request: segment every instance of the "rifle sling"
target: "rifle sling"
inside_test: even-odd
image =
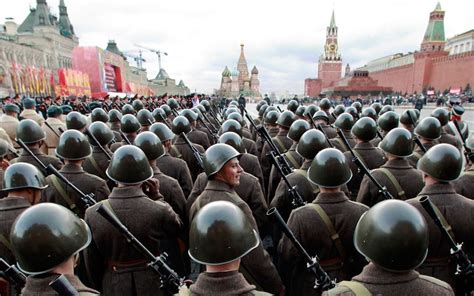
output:
[[[338,286],[342,286],[347,288],[351,290],[356,296],[371,296],[372,294],[362,283],[353,281],[342,281],[338,283]]]
[[[446,219],[437,206],[432,202],[433,208],[435,212],[439,218],[442,226],[452,237],[454,240],[455,238],[452,227],[451,226],[447,221]],[[420,202],[420,198],[423,196],[419,196],[415,198]]]
[[[278,152],[282,153],[286,152],[287,149],[286,148],[284,144],[278,137],[275,137],[271,139],[273,141],[274,140],[279,147],[277,147],[280,151]]]
[[[175,157],[182,159],[182,155],[177,148],[173,145],[171,147],[171,151],[172,151]]]
[[[11,244],[7,238],[2,234],[0,234],[0,243],[6,247],[9,251],[13,253],[13,250]]]
[[[360,154],[354,149],[352,149],[352,150],[354,154],[360,161],[364,166],[368,168],[364,160]]]
[[[291,152],[293,151],[287,151],[284,156],[290,161],[293,167],[293,168],[298,169],[300,168],[300,165],[292,154]]]
[[[66,191],[62,185],[60,184],[59,180],[55,175],[51,175],[51,180],[53,185],[63,199],[68,205],[70,209],[74,212],[76,211],[77,207],[76,205],[68,195]]]
[[[398,198],[401,200],[406,200],[406,197],[405,192],[398,181],[392,173],[386,168],[378,168],[377,171],[379,171],[383,173],[390,181],[397,191]]]
[[[307,171],[302,169],[294,169],[293,172],[303,176],[306,178],[307,176]],[[311,183],[312,189],[313,187],[313,192],[314,196],[316,196],[318,195],[320,191],[319,187]]]
[[[107,180],[108,180],[108,178],[104,172],[102,171],[94,157],[93,156],[89,158],[91,162],[91,163],[94,168],[98,173],[102,179]]]
[[[342,261],[345,261],[346,257],[346,253],[339,235],[336,230],[333,223],[332,222],[327,214],[324,210],[319,204],[309,203],[308,205],[310,206],[314,209],[326,226],[327,230],[328,230],[331,237],[331,239],[334,243],[337,250],[340,256]]]

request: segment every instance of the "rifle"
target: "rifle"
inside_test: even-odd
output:
[[[93,132],[92,134],[86,126],[84,133],[86,135],[90,136],[93,140],[97,146],[98,146],[108,159],[109,160],[111,160],[111,156],[104,148],[99,142],[95,136],[94,137]]]
[[[49,283],[49,286],[61,296],[78,296],[80,295],[78,291],[74,288],[70,282],[63,273],[55,279]]]
[[[378,128],[377,127],[376,132],[377,136],[381,139],[379,140],[383,140],[383,137]]]
[[[219,126],[222,125],[222,122],[219,120],[217,116],[212,109],[212,106],[210,109],[210,113],[211,115],[218,124]]]
[[[216,142],[218,141],[218,137],[215,132],[216,131],[211,130],[210,128],[202,118],[198,115],[198,119],[203,125],[210,134],[211,134],[215,141]]]
[[[65,132],[64,131],[61,127],[58,127],[58,129],[61,134]]]
[[[266,156],[269,157],[271,161],[275,167],[288,188],[288,192],[292,198],[291,202],[293,206],[293,208],[297,208],[306,204],[302,197],[297,190],[296,186],[292,186],[287,178],[279,164],[274,152],[272,151]]]
[[[31,151],[21,139],[17,139],[17,143],[38,163],[47,174],[53,174],[68,186],[80,196],[80,197],[86,208],[96,204],[93,193],[86,194],[73,184],[63,175],[54,167],[50,164],[46,165]]]
[[[158,114],[162,120],[162,121],[171,131],[171,127],[166,118],[165,119],[161,113],[158,113]]]
[[[20,157],[21,156],[14,148],[9,146],[8,149],[8,151],[16,157]]]
[[[128,145],[132,145],[131,141],[130,141],[126,135],[120,130],[119,131],[119,132],[123,140],[125,140],[125,141]]]
[[[419,138],[415,135],[413,140],[416,145],[424,152],[422,153],[426,153],[427,151],[426,147],[422,144]],[[407,114],[410,119],[410,120],[415,128],[416,128],[417,124],[413,117],[412,116],[411,112],[407,111]]]
[[[263,125],[257,126],[253,120],[250,116],[248,112],[243,105],[240,105],[240,107],[244,112],[246,117],[249,121],[251,125],[259,134],[262,140],[267,142],[272,151],[275,152],[275,156],[277,159],[281,167],[286,176],[292,172],[292,168],[282,153],[277,148],[265,127]]]
[[[178,293],[179,288],[184,285],[184,280],[180,278],[176,272],[166,263],[167,255],[168,254],[164,253],[157,257],[146,248],[127,228],[112,211],[102,204],[100,204],[96,211],[118,230],[126,239],[128,243],[132,244],[136,249],[150,261],[148,264],[152,269],[160,275],[161,283],[161,288],[166,290],[172,294]]]
[[[387,189],[386,187],[381,185],[373,176],[365,165],[354,152],[343,132],[339,129],[337,129],[337,133],[344,143],[348,150],[351,154],[353,158],[352,159],[353,163],[358,167],[360,171],[368,177],[376,186],[379,190],[379,191],[385,198],[386,199],[393,199],[393,197]]]
[[[457,263],[456,274],[458,276],[463,277],[465,285],[464,288],[464,295],[474,295],[474,266],[469,259],[468,255],[463,251],[462,247],[463,243],[457,243],[444,226],[434,208],[429,196],[425,195],[420,198],[420,203],[436,225],[440,230],[442,234],[448,241],[450,248],[450,252],[455,258]]]
[[[182,135],[186,143],[192,151],[193,154],[200,168],[204,170],[204,167],[202,158],[201,154],[197,149],[197,148],[193,146],[189,139],[187,137],[185,133],[184,132],[180,135]]]
[[[335,287],[335,281],[331,279],[321,266],[319,262],[320,260],[317,255],[311,257],[300,243],[284,221],[280,214],[276,208],[272,208],[267,211],[267,215],[280,227],[283,232],[301,254],[304,256],[307,263],[307,269],[315,275],[315,281],[314,288],[318,291],[326,291],[330,289]]]
[[[60,134],[57,133],[56,130],[54,130],[50,124],[46,121],[44,121],[44,124],[59,138],[60,138]]]
[[[458,121],[454,120],[453,123],[461,139],[464,149],[464,154],[466,159],[466,163],[469,163],[472,152],[470,148],[468,148],[465,142],[466,142],[466,140],[463,135],[460,128],[459,123]]]
[[[205,112],[201,112],[202,115],[210,125],[213,129],[215,134],[216,133],[218,132],[218,128],[216,128],[216,126],[211,122],[209,118]]]
[[[334,146],[331,142],[326,133],[320,123],[319,125],[318,123],[317,128],[317,129],[321,131],[325,137],[329,146],[329,147],[334,148]]]
[[[25,284],[26,280],[26,276],[14,265],[10,265],[2,258],[0,258],[0,277],[2,277],[7,280],[10,284],[14,286],[19,295],[21,291]]]

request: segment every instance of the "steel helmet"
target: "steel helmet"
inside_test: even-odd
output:
[[[320,151],[324,149],[329,148],[329,145],[326,138],[322,132],[314,129],[310,129],[303,134],[300,138],[296,148],[296,152],[301,156],[306,159],[312,160]]]
[[[42,128],[40,127],[36,121],[29,119],[22,119],[18,124],[16,128],[16,137],[18,140],[22,140],[25,144],[32,144],[40,141],[45,139],[46,138],[46,134]]]
[[[449,182],[458,179],[463,171],[463,159],[460,151],[454,145],[444,144],[437,144],[427,151],[417,163],[417,169],[442,182]]]
[[[326,148],[318,153],[313,160],[307,174],[307,179],[314,184],[320,187],[329,188],[335,188],[346,184],[352,178],[352,172],[343,153],[335,148]]]
[[[153,176],[153,171],[145,154],[140,148],[132,145],[124,145],[117,149],[114,154],[106,171],[107,176],[112,180],[119,183],[130,185],[139,184],[149,179]]]
[[[28,163],[23,162],[19,162],[11,165],[6,168],[3,178],[3,191],[9,191],[30,188],[41,190],[46,188],[47,186],[45,179],[42,173],[34,166]]]
[[[231,146],[236,149],[239,153],[246,153],[246,151],[245,146],[241,137],[237,133],[233,132],[225,132],[219,137],[218,142],[219,143],[226,144]]]
[[[387,134],[380,143],[380,148],[386,152],[395,156],[400,157],[407,157],[413,154],[413,137],[411,133],[407,129],[399,127],[393,129],[389,132]]]
[[[370,141],[376,137],[377,133],[377,125],[375,121],[371,118],[369,117],[364,117],[355,122],[351,130],[351,133],[357,138],[365,142],[366,142]]]
[[[226,163],[232,159],[240,156],[241,154],[236,149],[231,146],[226,144],[219,143],[211,146],[207,149],[204,155],[203,160],[204,170],[207,176],[209,177],[219,172],[223,168]]]
[[[90,144],[86,136],[82,133],[76,130],[67,130],[60,136],[57,148],[55,149],[55,153],[57,157],[62,159],[69,160],[79,160],[84,159],[90,156],[92,152]]]
[[[145,154],[149,160],[154,160],[160,157],[165,154],[164,148],[159,137],[154,133],[150,131],[146,131],[140,133],[135,139],[134,144],[142,150]]]
[[[174,138],[174,134],[169,127],[165,124],[160,122],[161,123],[155,123],[150,127],[149,131],[152,132],[158,136],[162,143],[163,142],[168,140],[172,140]]]

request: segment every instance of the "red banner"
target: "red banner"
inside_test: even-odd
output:
[[[55,86],[56,95],[67,96],[73,95],[78,96],[85,96],[83,95],[90,96],[91,94],[91,90],[89,80],[89,76],[86,74],[76,70],[66,69],[58,69],[59,81],[59,85]]]

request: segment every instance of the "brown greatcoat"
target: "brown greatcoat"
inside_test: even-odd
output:
[[[382,149],[373,146],[371,142],[363,142],[355,145],[353,149],[355,153],[370,171],[371,170],[378,168],[383,165],[386,161],[385,155]],[[352,176],[351,180],[347,183],[348,188],[351,193],[350,198],[355,201],[364,175],[360,170],[358,166],[352,161],[353,157],[350,151],[345,151],[344,154],[352,172]]]
[[[439,210],[451,227],[455,238],[457,242],[463,242],[463,249],[469,254],[474,254],[474,224],[472,222],[474,218],[474,201],[456,193],[452,184],[448,183],[436,183],[438,184],[426,185],[421,191],[418,196],[428,195],[433,203]],[[448,243],[439,229],[421,205],[417,198],[407,200],[407,202],[415,206],[425,218],[428,224],[429,236],[429,249],[427,258],[418,270],[420,273],[435,277],[446,282],[455,288],[455,278],[456,264],[454,259],[450,254],[450,248]],[[459,287],[454,289],[459,290]]]
[[[157,159],[156,164],[160,171],[166,175],[171,177],[177,180],[184,194],[185,198],[187,198],[191,192],[193,184],[190,172],[188,167],[185,161],[181,159],[173,157],[169,153],[165,153],[164,155]]]
[[[16,128],[19,123],[19,120],[15,117],[5,114],[0,118],[0,127],[4,129],[8,135],[15,148],[18,148],[19,146],[16,142]]]
[[[249,284],[241,273],[237,271],[228,271],[224,272],[216,272],[210,273],[206,272],[202,272],[195,283],[190,286],[190,295],[197,296],[222,296],[239,295],[243,296],[260,295],[271,295],[267,293],[256,291],[256,287]]]
[[[40,126],[44,123],[44,118],[35,111],[36,110],[30,109],[25,109],[20,113],[19,117],[23,119],[30,119],[34,121]]]
[[[321,126],[324,131],[329,139],[332,139],[338,137],[336,129],[330,125],[324,125],[322,124]]]
[[[83,163],[83,168],[87,173],[92,174],[101,178],[107,181],[108,178],[106,174],[106,171],[109,165],[110,161],[106,155],[102,151],[99,147],[93,146],[92,148],[92,152],[91,156],[86,159]],[[103,146],[104,150],[106,150],[111,157],[113,156],[113,152],[106,146]]]
[[[127,141],[124,139],[123,138],[121,142],[116,142],[111,145],[110,148],[111,151],[114,152],[119,148],[124,145],[128,145]],[[136,136],[137,135],[126,134],[125,135],[129,141],[133,144],[135,140]]]
[[[181,135],[176,137],[174,142],[173,147],[170,151],[170,155],[184,160],[189,168],[193,182],[196,180],[198,174],[202,172],[202,168],[199,165],[191,149],[185,141]],[[205,151],[204,148],[200,145],[193,143],[193,145],[202,155]]]
[[[45,275],[34,277],[36,276],[29,276],[26,281],[25,286],[22,291],[22,295],[27,296],[40,296],[38,295],[47,296],[54,296],[60,295],[49,286],[49,284],[60,275],[48,273],[45,277]],[[71,284],[81,296],[96,295],[101,294],[97,291],[87,287],[83,284],[77,276],[69,274],[63,274]]]
[[[409,164],[407,159],[396,159],[387,161],[381,168],[386,168],[392,173],[405,193],[405,199],[416,197],[423,187],[424,186],[421,172],[415,169]],[[357,201],[370,207],[383,200],[384,198],[375,185],[367,176],[364,176],[357,196]],[[372,173],[373,176],[383,187],[384,185],[392,196],[397,199],[404,199],[399,196],[395,186],[386,175],[376,168]]]
[[[43,164],[47,166],[50,164],[54,167],[59,170],[63,165],[63,163],[57,158],[52,156],[46,155],[39,149],[37,148],[29,148],[34,155],[43,162]],[[10,162],[11,164],[19,162],[25,162],[35,166],[41,171],[43,172],[43,169],[30,154],[22,149],[21,148],[20,156],[11,160]]]
[[[58,204],[70,209],[83,219],[86,210],[86,206],[77,193],[63,182],[56,177],[52,175],[46,178],[47,188],[42,191],[42,202],[50,202]],[[94,200],[99,201],[106,199],[110,193],[108,186],[104,180],[94,175],[87,173],[82,169],[70,164],[66,164],[60,171],[64,176],[68,180],[85,194],[94,194]],[[62,195],[60,190],[54,185],[53,178],[57,179],[59,184],[69,198],[72,203],[70,204]]]
[[[203,132],[207,135],[207,138],[210,144],[211,145],[212,145],[216,142],[215,141],[210,131],[209,131],[203,126],[199,123],[198,122],[196,129],[197,130]],[[209,128],[212,129],[212,127]]]
[[[241,259],[241,270],[249,283],[254,284],[261,290],[275,294],[279,294],[283,287],[280,277],[268,254],[260,242],[259,246]],[[189,217],[191,222],[196,214],[202,207],[211,202],[221,200],[232,202],[243,211],[256,231],[258,228],[249,205],[239,197],[235,190],[227,184],[223,182],[215,180],[209,180],[204,190],[197,198],[191,207]]]
[[[5,239],[9,241],[10,237],[10,231],[13,224],[16,218],[26,209],[31,206],[28,200],[22,197],[7,197],[0,199],[0,235],[3,235]],[[8,264],[14,264],[16,261],[14,256],[10,249],[5,246],[1,241],[0,243],[0,257],[4,259]]]
[[[44,144],[43,144],[45,152],[49,155],[55,155],[55,150],[58,144],[60,138],[57,136],[62,134],[59,130],[60,127],[64,132],[67,129],[65,124],[60,120],[57,118],[47,118],[46,121],[51,127],[51,128],[44,124],[41,127],[46,134],[46,139],[44,140]]]
[[[260,140],[260,136],[259,136],[256,141],[257,148],[259,160],[261,161],[262,159],[262,151],[265,143],[267,142]],[[276,137],[279,132],[279,128],[276,126],[269,126],[271,127],[267,127],[267,129],[268,133],[271,138]],[[243,139],[245,139],[244,136]]]
[[[238,195],[249,207],[257,224],[260,232],[262,231],[268,222],[266,214],[268,207],[263,195],[258,179],[248,173],[242,172],[240,179],[240,184],[234,188],[235,191]],[[206,189],[209,182],[205,173],[201,173],[196,180],[192,191],[186,202],[186,208],[188,213],[189,213],[193,204],[201,193]]]
[[[460,178],[453,182],[453,186],[454,186],[457,193],[466,197],[474,200],[474,166],[471,166],[468,170],[464,171]]]
[[[210,147],[210,142],[207,136],[207,134],[201,131],[194,128],[189,132],[186,135],[191,142],[198,145],[202,146],[204,149],[205,150]]]
[[[257,144],[253,140],[243,137],[242,136],[242,140],[245,148],[247,152],[247,153],[257,156],[255,157],[259,157],[259,153],[257,148]]]
[[[354,247],[353,238],[355,227],[361,215],[368,210],[366,206],[349,200],[343,192],[333,192],[329,193],[320,193],[313,202],[321,206],[326,213],[333,225],[335,230],[339,236],[345,255],[341,255],[335,244],[327,227],[320,216],[311,205],[300,207],[292,212],[288,221],[288,225],[298,240],[311,256],[317,255],[321,259],[320,263],[323,268],[333,279],[346,280],[359,273],[367,262]],[[315,276],[307,270],[306,260],[299,252],[285,235],[277,246],[281,261],[279,270],[284,271],[284,278],[287,289],[290,295],[315,295],[314,285]]]
[[[421,276],[417,271],[411,271],[403,273],[393,273],[382,269],[371,263],[369,263],[360,274],[354,277],[352,281],[362,284],[369,290],[372,295],[396,296],[403,295],[412,295],[425,296],[440,295],[447,296],[454,295],[452,288],[446,283],[440,280],[431,277]],[[356,296],[356,294],[346,287],[339,285],[329,291],[323,292],[322,296]]]
[[[443,129],[441,129],[441,135],[439,139],[437,139],[437,142],[440,143],[445,143],[450,144],[456,147],[460,151],[462,152],[463,146],[462,142],[460,141],[458,136],[455,136],[448,133]]]
[[[111,224],[96,212],[98,204],[87,209],[85,219],[91,228],[92,236],[92,242],[84,252],[85,264],[89,277],[93,282],[95,287],[105,295],[163,295],[160,285],[160,276],[147,265],[147,259],[130,244],[126,240]],[[135,186],[118,187],[114,188],[108,199],[115,214],[131,233],[155,255],[159,255],[163,250],[160,244],[162,240],[175,240],[181,228],[181,220],[168,204],[160,201],[153,201],[146,196],[139,185]],[[176,266],[175,262],[169,262],[170,266]]]
[[[240,157],[239,160],[239,164],[245,172],[250,174],[257,178],[259,183],[262,188],[262,192],[264,192],[263,189],[263,176],[261,168],[258,159],[255,155],[247,153],[243,153]]]
[[[342,139],[338,136],[337,137],[330,139],[330,141],[334,147],[344,153],[344,152],[348,151],[348,150]],[[350,130],[346,131],[345,129],[343,132],[343,133],[352,149],[356,144],[355,138],[353,136]]]

